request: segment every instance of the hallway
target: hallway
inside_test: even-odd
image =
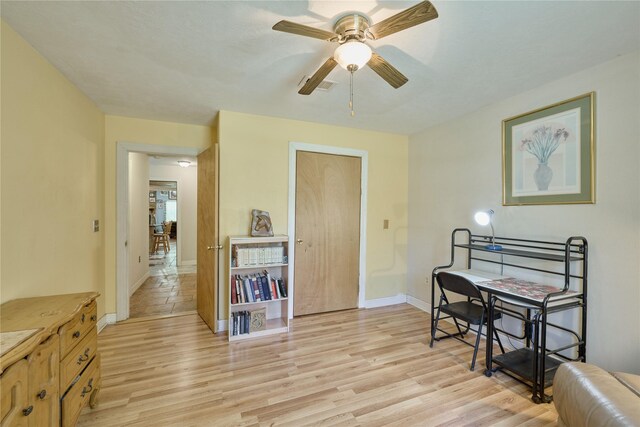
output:
[[[151,316],[166,315],[196,311],[196,265],[176,267],[176,239],[170,239],[170,252],[165,255],[162,251],[150,255],[150,275],[130,298],[130,318],[138,318]]]

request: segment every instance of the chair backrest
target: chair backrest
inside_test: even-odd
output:
[[[172,226],[172,222],[170,221],[165,221],[163,224],[163,233],[166,234],[170,234]]]
[[[445,272],[439,272],[436,276],[437,281],[441,289],[473,298],[477,298],[484,303],[484,300],[480,291],[473,283],[462,276]]]

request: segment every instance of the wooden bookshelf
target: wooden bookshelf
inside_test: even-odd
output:
[[[229,238],[228,310],[228,332],[229,342],[288,332],[289,326],[288,298],[290,294],[288,275],[288,235],[278,235],[270,237],[233,236]]]

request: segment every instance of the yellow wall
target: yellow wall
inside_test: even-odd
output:
[[[90,291],[97,291],[104,295],[104,174],[103,168],[104,146],[104,115],[98,108],[10,27],[1,22],[1,151],[1,273],[0,302],[23,297]],[[101,232],[93,233],[92,219],[100,219]],[[105,312],[102,297],[99,303],[100,316]]]
[[[154,145],[197,148],[201,151],[210,146],[215,137],[215,131],[211,127],[131,118],[107,115],[105,119],[105,146],[104,150],[105,164],[105,222],[105,302],[105,309],[107,313],[115,313],[116,309],[116,169],[116,150],[117,142],[123,142]]]
[[[289,141],[367,150],[368,154],[368,186],[366,268],[366,300],[391,296],[406,292],[407,193],[408,136],[376,132],[276,118],[221,111],[219,115],[220,171],[220,239],[224,243],[229,235],[248,235],[250,227],[251,210],[256,208],[269,211],[276,234],[287,234],[288,224],[288,201]],[[220,317],[225,318],[227,310],[227,271],[224,261],[227,257],[221,257],[222,266],[220,280]],[[390,219],[390,227],[387,231],[383,229],[383,219]]]

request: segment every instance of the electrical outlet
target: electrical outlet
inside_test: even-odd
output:
[[[429,276],[426,276],[425,279],[425,285],[429,285]]]
[[[383,224],[383,229],[389,229],[389,221],[388,219],[384,219]]]
[[[141,260],[141,256],[138,257],[138,261],[140,264]]]
[[[94,232],[98,232],[100,229],[99,225],[99,221],[98,219],[94,219],[92,224],[93,226],[93,230]]]

